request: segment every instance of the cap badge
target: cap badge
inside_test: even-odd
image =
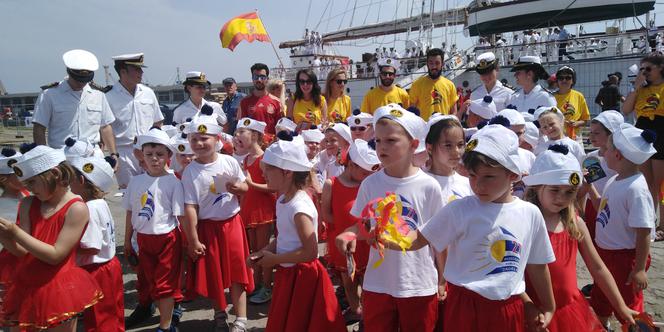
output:
[[[354,123],[359,125],[361,122],[362,121],[358,118],[357,117],[354,121]]]
[[[204,124],[202,124],[197,127],[197,128],[198,133],[205,134],[206,134],[208,129],[207,128]]]
[[[6,164],[7,164],[7,166],[11,168],[12,166],[13,165],[18,162],[17,161],[16,159],[9,159]]]
[[[378,171],[380,167],[380,164],[378,164],[374,165],[371,169],[373,171]]]
[[[580,179],[579,175],[575,172],[571,174],[570,173],[569,182],[570,184],[574,186],[576,186],[580,184]]]
[[[184,152],[186,148],[185,148],[184,144],[179,144],[177,148],[179,152]]]
[[[250,119],[245,119],[245,121],[243,123],[244,126],[246,126],[250,125],[251,121]]]
[[[200,80],[206,80],[206,78],[205,74],[201,73],[200,78]]]
[[[403,112],[402,111],[397,109],[394,109],[390,111],[390,114],[395,117],[398,118],[402,117],[403,116]]]
[[[85,173],[89,173],[93,172],[94,168],[94,165],[91,163],[87,163],[83,165],[82,169]]]
[[[471,139],[467,144],[465,148],[465,152],[469,152],[474,150],[477,146],[478,144],[478,140],[476,139]]]
[[[15,166],[13,168],[14,172],[18,177],[22,177],[23,175],[23,173],[21,169]]]

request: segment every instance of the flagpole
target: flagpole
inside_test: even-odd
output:
[[[270,43],[276,55],[280,65],[280,68],[285,71],[285,67],[280,56],[279,55],[277,50],[275,46],[269,33],[269,31],[265,25],[265,23],[261,20],[265,29],[267,35],[270,41]],[[255,9],[256,16],[260,18],[259,14],[257,9]]]

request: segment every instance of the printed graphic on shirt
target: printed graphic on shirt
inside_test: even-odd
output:
[[[601,224],[603,228],[608,224],[610,216],[610,209],[608,204],[607,203],[607,199],[602,199],[599,208],[600,212],[596,218],[596,222]]]
[[[432,104],[430,105],[437,105],[442,103],[442,96],[440,92],[436,89],[433,89],[431,96],[432,98]]]
[[[563,105],[562,110],[561,110],[565,117],[567,119],[571,118],[576,112],[576,110],[574,106],[568,101],[566,101]]]
[[[520,264],[522,244],[518,242],[518,240],[510,231],[503,227],[499,227],[499,231],[494,232],[487,237],[487,241],[479,246],[483,247],[474,253],[478,254],[477,260],[483,264],[470,272],[484,270],[489,270],[485,275],[490,275],[508,272],[517,272]]]
[[[337,123],[343,122],[343,120],[340,114],[337,110],[334,110],[334,111],[330,113],[330,117],[333,122],[339,122]]]
[[[147,221],[151,220],[154,213],[155,206],[154,201],[154,197],[150,190],[149,190],[141,195],[141,209],[138,214],[139,217],[143,217]]]
[[[209,192],[214,195],[219,194],[219,196],[214,200],[213,205],[217,204],[218,202],[222,202],[224,199],[225,198],[231,199],[230,194],[226,192],[218,193],[216,190],[215,184],[214,182],[210,184],[209,188]]]
[[[646,100],[646,104],[642,110],[646,112],[651,111],[653,112],[658,108],[660,101],[659,95],[653,93],[648,96]]]

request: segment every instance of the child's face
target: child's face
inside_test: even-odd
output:
[[[235,146],[239,149],[244,151],[249,149],[252,143],[252,131],[248,129],[244,128],[238,128],[235,132],[233,140]]]
[[[524,142],[523,135],[524,137],[525,131],[525,125],[514,125],[510,126],[510,128],[517,136],[519,138],[519,142],[520,144]]]
[[[344,139],[333,130],[328,130],[325,132],[324,147],[328,155],[336,155],[341,148],[341,141]]]
[[[598,148],[602,150],[606,149],[607,144],[609,135],[607,131],[603,125],[599,123],[591,122],[590,126],[589,139],[593,146]]]
[[[562,124],[560,118],[555,114],[551,113],[547,113],[539,117],[540,129],[544,135],[546,135],[549,139],[554,140],[561,139],[563,136]]]
[[[479,199],[483,202],[490,202],[499,201],[510,195],[511,195],[511,183],[515,181],[518,176],[501,167],[492,167],[481,164],[474,169],[468,169],[469,181],[472,190]]]
[[[206,157],[210,157],[216,153],[216,144],[219,140],[217,136],[213,135],[195,133],[190,135],[189,134],[189,139],[190,145],[193,151],[197,158]]]
[[[477,127],[478,124],[484,120],[483,118],[479,116],[474,113],[469,111],[468,114],[467,123],[469,127]]]
[[[453,169],[457,167],[464,152],[465,143],[463,130],[459,127],[452,127],[442,131],[436,144],[432,145],[428,144],[427,148],[432,156],[432,162],[438,164],[443,165],[448,168]]]
[[[408,134],[402,126],[395,122],[390,120],[378,122],[375,128],[376,150],[380,161],[384,168],[390,168],[391,166],[400,165],[400,162],[406,162],[410,164],[414,153],[417,147],[416,140],[410,138]]]
[[[577,188],[570,185],[543,185],[537,192],[542,211],[550,213],[558,213],[571,204],[576,197]]]
[[[144,162],[145,162],[146,170],[149,174],[155,175],[163,173],[165,171],[167,162],[171,156],[171,152],[166,146],[159,144],[153,145],[147,144],[142,147]]]
[[[52,197],[53,193],[49,191],[48,184],[39,176],[34,176],[30,178],[23,181],[23,183],[28,190],[41,201],[47,201]]]
[[[84,185],[85,181],[83,177],[83,175],[77,174],[70,183],[70,189],[74,194],[81,195],[83,194],[85,190]]]
[[[18,178],[15,174],[8,174],[4,175],[0,175],[0,185],[6,188],[18,191],[19,190],[23,188],[23,186]]]
[[[184,170],[184,168],[188,165],[195,159],[195,155],[191,154],[179,154],[179,153],[175,155],[175,158],[178,164],[181,165],[181,169]]]
[[[376,172],[374,171],[368,171],[351,161],[349,163],[350,172],[350,176],[353,181],[358,182],[362,182],[365,178],[374,173]]]
[[[361,139],[367,141],[368,141],[372,138],[368,135],[372,134],[371,130],[370,125],[353,125],[355,126],[350,126],[351,132],[351,137],[353,141],[356,139]]]
[[[306,146],[308,147],[307,156],[310,160],[314,158],[318,153],[319,152],[320,144],[317,142],[305,142]]]
[[[260,166],[267,185],[268,189],[276,191],[281,192],[283,188],[289,186],[285,179],[284,172],[282,169],[273,166],[265,163],[261,161]]]
[[[603,156],[606,162],[608,167],[616,172],[619,168],[620,164],[623,157],[619,150],[614,147],[610,142],[607,142],[606,151],[604,152],[604,156]]]

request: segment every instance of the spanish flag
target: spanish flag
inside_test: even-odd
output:
[[[268,34],[256,12],[250,12],[252,13],[243,14],[236,17],[227,22],[222,28],[220,32],[220,38],[222,43],[222,47],[227,48],[233,51],[236,46],[240,41],[245,40],[252,42],[256,40],[264,42],[271,42]]]

